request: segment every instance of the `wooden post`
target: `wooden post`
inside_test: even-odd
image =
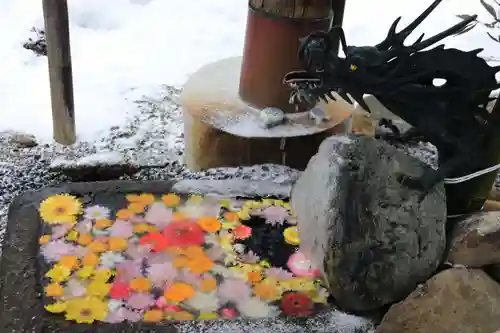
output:
[[[73,87],[71,56],[70,47],[69,24],[67,0],[42,0],[45,25],[45,30],[47,45],[51,100],[53,123],[53,135],[56,142],[65,145],[70,145],[76,142]]]

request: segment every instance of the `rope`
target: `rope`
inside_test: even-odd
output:
[[[481,170],[475,172],[461,177],[453,178],[445,178],[444,181],[445,184],[455,184],[464,182],[481,176],[498,170],[500,169],[500,164],[497,164],[497,165]]]

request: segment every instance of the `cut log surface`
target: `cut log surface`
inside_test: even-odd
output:
[[[250,7],[259,10],[282,17],[293,18],[307,18],[312,19],[329,17],[331,9],[331,0],[257,0],[250,0],[249,3]]]

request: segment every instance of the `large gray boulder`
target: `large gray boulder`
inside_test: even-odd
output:
[[[422,200],[420,191],[402,186],[398,180],[398,175],[418,176],[429,167],[414,157],[409,156],[386,143],[372,138],[359,136],[332,136],[322,143],[317,154],[311,159],[307,167],[292,189],[291,202],[297,215],[301,248],[322,270],[323,276],[337,305],[344,309],[356,312],[376,309],[404,298],[436,270],[443,256],[445,245],[446,206],[443,185],[439,185]]]

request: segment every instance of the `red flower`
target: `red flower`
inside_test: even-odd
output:
[[[243,240],[251,236],[252,232],[252,228],[245,225],[240,225],[235,228],[234,227],[233,234],[236,239],[238,239]]]
[[[145,235],[140,238],[139,243],[141,245],[151,245],[153,251],[158,252],[163,250],[169,247],[168,241],[164,234],[158,233],[150,233]]]
[[[177,247],[200,246],[204,241],[204,237],[205,233],[199,224],[193,221],[181,221],[179,222],[174,222],[170,224],[163,230],[163,234],[168,247]]]
[[[291,292],[284,295],[282,299],[281,306],[284,312],[289,315],[294,316],[301,317],[310,316],[313,312],[314,308],[314,304],[310,297],[304,293],[296,292]]]
[[[115,282],[112,286],[110,290],[109,295],[111,298],[117,299],[121,299],[125,298],[129,296],[131,292],[129,285],[126,283],[119,282]]]

